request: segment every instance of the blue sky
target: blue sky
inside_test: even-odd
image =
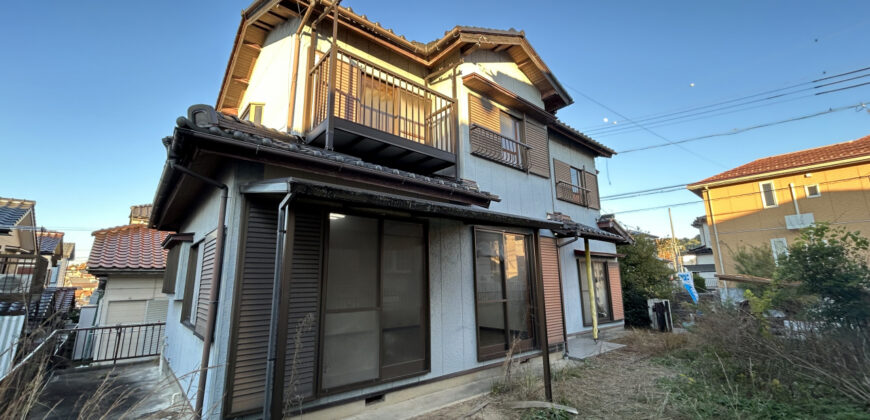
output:
[[[130,205],[151,202],[166,154],[159,139],[171,133],[175,119],[194,103],[214,104],[245,1],[86,2],[15,2],[3,7],[8,18],[0,28],[0,36],[7,41],[0,73],[4,101],[0,101],[0,151],[5,167],[0,196],[35,199],[39,224],[64,231],[79,245],[78,258],[86,258],[91,230],[125,224]],[[618,132],[590,131],[602,126],[604,118],[622,128],[631,125],[613,110],[631,119],[736,98],[870,66],[866,35],[870,29],[870,2],[850,1],[616,2],[443,1],[438,8],[417,9],[400,0],[346,0],[342,3],[408,38],[426,42],[436,38],[455,25],[521,29],[576,101],[558,117],[618,151],[665,142],[645,130]],[[598,162],[602,195],[692,182],[760,157],[854,139],[870,133],[870,113],[850,110],[730,136],[615,156]],[[789,118],[870,100],[869,85],[844,91],[793,100],[711,118],[651,128],[670,142]],[[616,211],[622,222],[663,235],[668,232],[667,209],[623,213],[619,212],[697,200],[690,192],[682,191],[626,200],[604,201],[604,211]],[[690,220],[704,212],[701,204],[673,207],[678,236],[695,235]],[[611,111],[583,97],[579,92],[607,106]]]

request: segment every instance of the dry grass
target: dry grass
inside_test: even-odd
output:
[[[628,346],[582,361],[565,360],[553,363],[553,390],[554,402],[579,409],[581,418],[608,419],[619,419],[670,418],[676,416],[669,403],[668,389],[658,385],[659,379],[676,376],[676,371],[652,361],[653,357],[672,351],[686,342],[684,338],[674,338],[675,334],[661,334],[637,331],[630,333],[620,341]],[[420,418],[451,419],[458,418],[485,419],[566,418],[571,415],[562,412],[543,410],[519,410],[505,408],[506,402],[528,400],[544,401],[544,388],[539,372],[531,368],[512,372],[512,384],[506,387],[501,378],[493,393],[430,413]],[[479,409],[483,403],[487,403],[485,407]]]

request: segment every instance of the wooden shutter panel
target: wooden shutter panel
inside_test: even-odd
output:
[[[319,327],[320,289],[321,279],[323,232],[323,218],[320,212],[295,211],[294,240],[290,271],[289,297],[284,369],[284,395],[294,399],[304,399],[314,396],[316,372],[317,342]],[[309,319],[305,321],[307,315]]]
[[[554,174],[556,182],[565,182],[570,184],[571,180],[570,165],[564,162],[558,160],[554,158],[553,161]]]
[[[622,293],[621,284],[621,280],[619,264],[617,261],[609,261],[607,264],[608,270],[608,274],[611,292],[612,317],[614,321],[624,320],[624,313]]]
[[[540,247],[542,267],[546,319],[547,323],[547,335],[549,344],[551,345],[563,342],[563,331],[564,327],[563,323],[561,289],[558,251],[555,238],[544,237],[540,237]]]
[[[469,120],[471,124],[476,124],[497,133],[500,133],[500,110],[489,100],[475,95],[469,94]]]
[[[531,148],[529,152],[529,172],[538,175],[549,178],[549,159],[548,140],[546,128],[530,120],[526,120],[525,127],[525,141]]]
[[[242,257],[239,286],[234,311],[236,319],[231,333],[230,358],[232,365],[228,387],[230,407],[228,411],[233,414],[255,409],[261,409],[264,395],[266,362],[269,335],[272,287],[274,279],[274,267],[276,247],[277,213],[277,205],[251,201],[246,222],[244,248]]]
[[[161,292],[169,294],[175,294],[176,281],[178,268],[179,257],[181,246],[177,244],[170,248],[167,256],[167,260],[164,273],[164,277]]]
[[[600,209],[600,205],[598,188],[597,175],[590,172],[584,171],[585,184],[585,188],[589,190],[587,197],[588,199],[587,203],[587,207],[594,209]]]
[[[196,313],[195,317],[194,330],[200,337],[204,336],[206,328],[210,294],[213,285],[215,265],[214,267],[215,260],[216,238],[212,238],[206,240],[203,250],[202,266],[201,270],[199,290],[197,296]]]

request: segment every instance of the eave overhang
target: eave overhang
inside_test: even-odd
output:
[[[544,229],[559,229],[563,226],[562,222],[533,218],[498,212],[473,206],[439,202],[410,196],[377,192],[335,184],[292,177],[255,182],[242,187],[242,194],[274,194],[280,196],[290,193],[297,198],[307,198],[321,201],[325,204],[338,207],[347,206],[405,212],[413,216],[443,218],[458,220],[469,223],[474,223]]]
[[[530,44],[522,31],[457,26],[446,32],[442,38],[425,44],[408,40],[398,35],[361,15],[354,13],[352,9],[339,6],[339,25],[424,66],[431,71],[448,57],[457,52],[466,54],[475,49],[492,49],[507,52],[541,93],[547,112],[554,112],[570,104],[574,101]],[[283,22],[305,12],[309,3],[295,0],[254,1],[243,13],[215,108],[222,112],[237,115],[239,106],[260,50],[269,32]],[[324,0],[314,6],[316,15],[330,7],[333,2]],[[331,22],[332,15],[323,18],[323,22]]]

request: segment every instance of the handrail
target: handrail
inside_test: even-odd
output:
[[[510,166],[523,170],[528,170],[529,166],[528,154],[532,147],[520,141],[504,136],[499,133],[482,126],[475,124],[471,124],[470,129],[470,140],[473,154]]]
[[[592,190],[579,185],[575,185],[565,181],[556,181],[556,194],[557,198],[574,203],[579,205],[588,207],[589,201],[588,195]]]
[[[354,54],[342,48],[338,48],[339,55],[345,55],[368,66],[376,68],[380,71],[404,82],[413,87],[426,91],[443,99],[451,103],[455,102],[452,98],[423,85],[421,85],[394,72],[386,69],[382,66]]]

